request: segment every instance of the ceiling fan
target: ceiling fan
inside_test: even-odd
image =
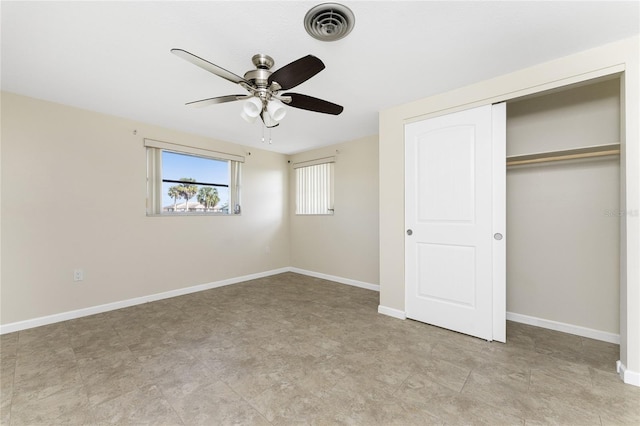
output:
[[[240,100],[246,100],[241,115],[247,122],[253,122],[259,115],[265,126],[269,128],[277,126],[286,113],[285,104],[296,108],[333,115],[338,115],[343,111],[343,107],[328,101],[302,94],[290,92],[280,94],[281,90],[288,90],[306,81],[324,69],[325,65],[320,59],[312,55],[305,56],[275,71],[270,71],[275,62],[269,55],[257,54],[252,57],[252,62],[256,68],[248,71],[241,77],[223,68],[182,49],[171,49],[171,52],[199,67],[231,82],[238,84],[249,92],[249,94],[236,94],[204,99],[187,103],[189,105],[201,107]]]

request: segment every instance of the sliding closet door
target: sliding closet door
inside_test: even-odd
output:
[[[405,245],[406,317],[489,340],[505,341],[505,253],[504,249],[505,163],[505,104],[490,105],[405,125],[405,209],[406,241]]]

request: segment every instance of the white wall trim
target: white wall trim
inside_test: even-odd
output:
[[[321,273],[302,269],[294,267],[291,267],[287,269],[292,272],[313,277],[327,280],[362,288],[379,292],[379,285],[369,283],[347,278],[331,275]]]
[[[616,363],[616,370],[620,376],[624,383],[640,387],[640,373],[631,371],[627,369],[625,365],[619,360]]]
[[[289,267],[276,269],[222,280],[169,291],[100,305],[31,319],[2,325],[0,325],[0,335],[59,322],[119,309],[155,301],[179,296],[211,289],[256,279],[287,272],[291,269]]]
[[[620,335],[570,324],[550,320],[524,315],[511,312],[507,312],[506,315],[507,320],[553,330],[572,334],[593,339],[616,344],[620,344]]]
[[[389,316],[395,318],[404,320],[407,318],[406,315],[405,311],[403,311],[388,307],[380,305],[378,307],[378,313]]]

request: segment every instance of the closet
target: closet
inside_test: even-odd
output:
[[[507,101],[507,178],[506,286],[507,294],[507,319],[558,329],[613,342],[619,339],[620,201],[620,166],[619,147],[621,119],[619,78],[610,78]]]

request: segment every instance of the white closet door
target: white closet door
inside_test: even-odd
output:
[[[504,231],[505,133],[504,128],[506,112],[504,104],[490,105],[405,125],[405,207],[406,241],[405,245],[406,317],[489,340],[505,341],[505,280]],[[493,131],[494,124],[499,126],[503,126]]]

